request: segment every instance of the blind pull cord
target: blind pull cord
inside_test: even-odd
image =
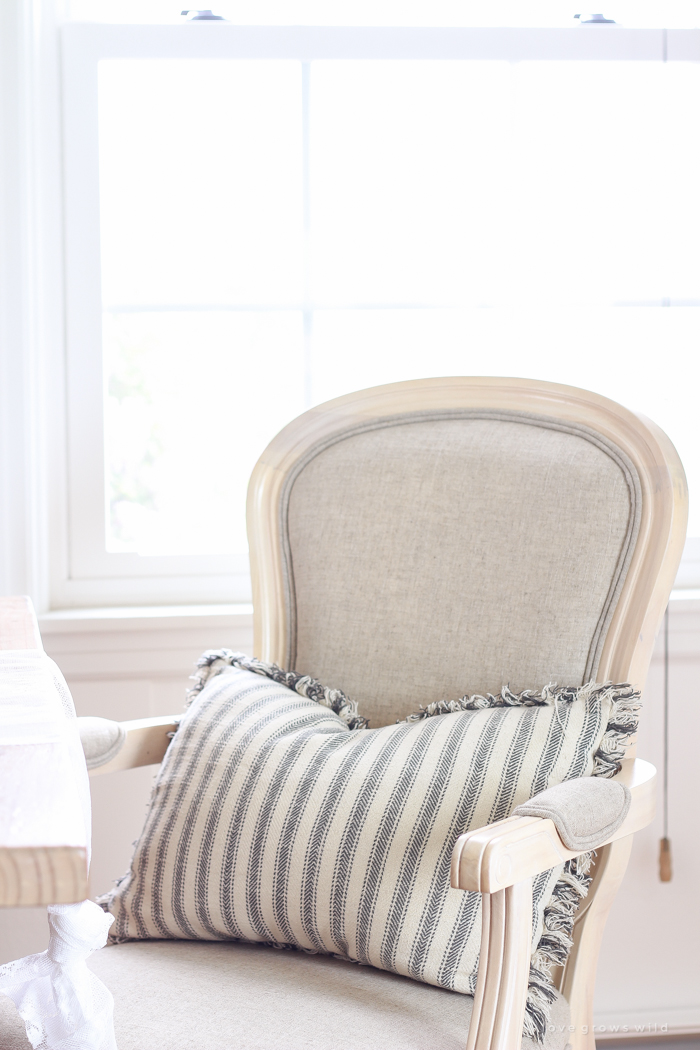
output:
[[[663,836],[660,841],[659,862],[659,876],[661,882],[670,882],[672,878],[672,864],[670,840],[668,836],[668,754],[669,732],[669,610],[668,605],[664,617],[664,686],[663,739]]]

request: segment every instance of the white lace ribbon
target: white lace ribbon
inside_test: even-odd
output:
[[[0,966],[0,991],[12,999],[25,1023],[28,1038],[35,1050],[116,1050],[113,1022],[113,997],[107,988],[87,967],[86,960],[91,953],[104,945],[113,919],[94,903],[87,900],[77,904],[48,906],[48,917],[50,932],[48,950]]]
[[[113,997],[107,988],[87,967],[86,960],[91,953],[105,944],[109,928],[114,920],[92,901],[48,906],[49,945],[47,950],[0,966],[0,992],[11,998],[25,1023],[28,1038],[35,1050],[117,1050],[113,1025]],[[59,669],[41,650],[0,651],[0,741],[3,745],[40,743],[47,740],[61,740],[66,749],[70,784],[66,784],[66,803],[76,807],[76,822],[84,822],[86,847],[89,859],[91,814],[89,783],[72,698]]]

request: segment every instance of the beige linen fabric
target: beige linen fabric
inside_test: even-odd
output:
[[[497,690],[507,683],[514,690],[541,688],[550,682],[571,686],[595,679],[600,651],[636,539],[640,504],[639,483],[634,467],[622,452],[589,429],[524,414],[466,411],[440,414],[420,413],[341,432],[310,452],[289,479],[281,510],[286,549],[288,603],[291,628],[287,666],[331,684],[355,699],[372,726],[389,724],[426,701]]]
[[[77,719],[80,738],[88,769],[97,768],[112,760],[120,751],[126,739],[126,732],[122,725],[115,721],[99,717],[89,716],[82,716]]]
[[[111,947],[93,956],[88,965],[114,994],[116,1038],[120,1050],[369,1050],[464,1050],[473,1000],[449,991],[418,985],[408,979],[333,959],[251,945],[155,941]],[[3,1050],[29,1050],[30,1046],[11,1003],[0,999],[0,1045]],[[543,1050],[563,1050],[568,1038],[569,1012],[565,999],[557,998]],[[522,1050],[543,1049],[525,1038]]]
[[[8,997],[0,994],[0,1047],[4,1050],[32,1050],[31,1044],[27,1038],[25,1025],[12,1000]]]
[[[622,783],[596,778],[577,778],[548,789],[515,808],[514,815],[533,816],[552,819],[565,845],[572,850],[590,850],[602,844],[619,829],[628,813],[631,802],[630,790]]]

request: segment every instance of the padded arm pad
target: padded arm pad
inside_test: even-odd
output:
[[[81,742],[85,756],[87,768],[90,770],[101,766],[112,760],[119,752],[123,746],[127,735],[123,726],[118,722],[98,717],[79,717],[77,720]]]
[[[543,791],[527,802],[517,806],[513,812],[513,816],[529,816],[551,819],[566,847],[571,850],[590,850],[616,832],[623,822],[630,808],[631,794],[626,786],[616,781],[594,777],[584,777],[571,780]]]

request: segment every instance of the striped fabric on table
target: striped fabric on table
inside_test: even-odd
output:
[[[164,759],[130,871],[102,903],[116,916],[112,939],[176,938],[254,941],[336,955],[473,995],[475,989],[480,937],[480,895],[449,888],[450,856],[456,838],[465,831],[507,817],[514,807],[551,785],[596,771],[596,753],[610,752],[612,713],[619,707],[614,690],[587,688],[564,694],[522,694],[507,702],[493,697],[459,701],[473,707],[375,729],[348,727],[361,723],[343,696],[306,679],[273,669],[275,676],[293,682],[295,690],[268,676],[270,666],[230,654],[205,665],[200,690],[185,715]],[[561,870],[557,868],[534,881],[533,952],[541,937],[544,914]]]

